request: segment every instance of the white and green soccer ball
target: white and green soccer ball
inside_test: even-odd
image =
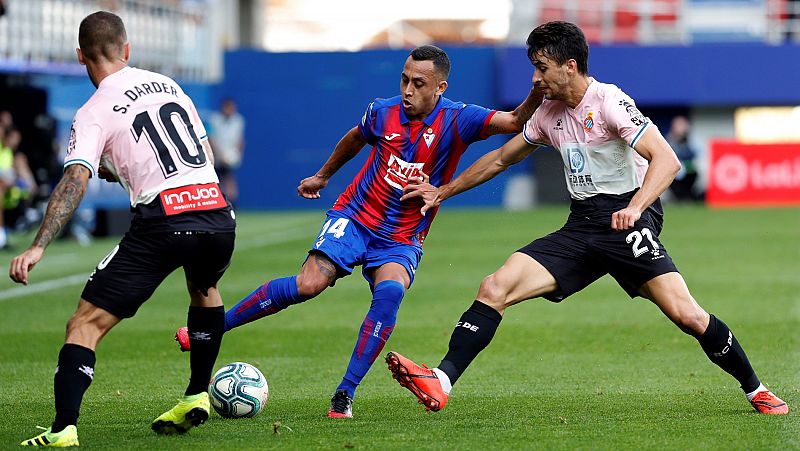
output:
[[[267,381],[263,374],[255,367],[249,364],[241,362],[234,362],[226,365],[219,369],[213,376],[208,389],[211,404],[219,415],[226,418],[241,418],[254,417],[262,410],[267,402],[269,393]]]

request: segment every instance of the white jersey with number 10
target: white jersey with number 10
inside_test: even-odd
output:
[[[160,74],[130,67],[126,67],[102,80],[96,92],[78,111],[73,121],[68,150],[64,165],[81,164],[96,174],[100,163],[116,174],[128,192],[132,206],[151,203],[161,191],[182,186],[218,182],[217,176],[203,148],[203,141],[207,140],[206,132],[193,103],[174,80]]]

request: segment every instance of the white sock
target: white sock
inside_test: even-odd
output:
[[[748,401],[752,401],[756,394],[760,392],[767,391],[769,390],[762,384],[760,384],[758,388],[752,392],[746,394]]]
[[[448,395],[452,388],[452,385],[449,378],[446,373],[437,368],[433,368],[432,370],[439,380],[443,390]]]
[[[7,235],[6,231],[4,227],[0,226],[0,247],[4,247],[7,243]]]

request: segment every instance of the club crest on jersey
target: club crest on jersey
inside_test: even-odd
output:
[[[583,121],[583,126],[584,130],[588,132],[589,131],[593,128],[594,124],[594,120],[592,116],[593,114],[592,112],[588,112],[586,117]]]
[[[402,190],[407,183],[410,177],[419,176],[423,169],[424,163],[419,163],[407,162],[399,158],[394,155],[390,155],[387,171],[384,179],[390,186]]]
[[[433,132],[433,128],[428,128],[424,134],[423,133],[423,138],[427,146],[430,147],[432,143],[436,136]]]

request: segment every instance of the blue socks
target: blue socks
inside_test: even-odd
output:
[[[225,317],[225,332],[232,329],[256,320],[262,317],[274,314],[292,305],[307,300],[299,295],[296,280],[297,276],[293,276],[271,280],[255,290],[226,312]]]
[[[353,352],[345,375],[337,390],[345,390],[352,399],[356,389],[376,358],[380,353],[389,337],[396,323],[396,317],[405,292],[404,286],[396,281],[386,280],[375,286],[371,306],[362,324],[357,342]]]

